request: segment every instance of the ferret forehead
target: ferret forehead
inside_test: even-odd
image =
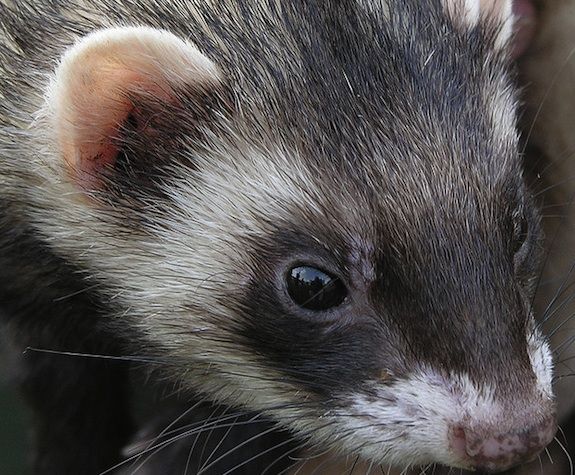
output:
[[[337,116],[344,114],[349,105],[359,121],[357,106],[362,103],[362,115],[391,108],[396,104],[407,107],[410,102],[425,100],[430,94],[447,108],[451,98],[454,107],[460,107],[462,101],[475,96],[466,92],[485,86],[487,82],[499,76],[505,65],[504,55],[497,54],[488,46],[490,31],[479,28],[470,32],[462,32],[450,23],[440,2],[424,2],[387,0],[335,2],[325,9],[314,2],[293,6],[294,12],[287,8],[282,18],[277,20],[277,41],[289,44],[289,48],[278,47],[273,40],[267,41],[259,51],[248,51],[256,55],[258,67],[254,69],[252,59],[239,56],[241,64],[249,75],[261,73],[272,87],[266,93],[277,91],[275,99],[284,107],[300,110],[302,105],[315,104],[318,113],[329,110],[331,105],[341,110]]]
[[[265,238],[264,242],[271,250],[280,247],[295,254],[316,253],[333,258],[367,274],[372,263],[389,257],[391,251],[400,258],[412,257],[438,250],[441,246],[476,247],[484,237],[493,249],[501,247],[506,238],[504,231],[511,226],[512,211],[520,204],[518,197],[501,185],[498,190],[490,181],[475,177],[472,171],[430,174],[423,166],[412,163],[401,169],[386,167],[373,157],[347,161],[334,159],[322,161],[317,155],[312,158],[290,151],[269,151],[252,153],[250,160],[242,165],[242,174],[235,175],[220,165],[204,177],[211,181],[208,190],[221,190],[217,196],[207,195],[203,199],[210,201],[209,208],[227,210],[234,219],[249,217],[251,224],[245,228],[250,240],[256,234]],[[511,189],[521,188],[521,183],[514,183]],[[218,203],[224,199],[227,204]]]

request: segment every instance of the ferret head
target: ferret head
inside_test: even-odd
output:
[[[278,12],[263,4],[240,11],[230,6],[219,25],[196,21],[198,31],[190,33],[201,49],[179,35],[145,27],[108,28],[82,38],[63,55],[46,95],[46,103],[35,126],[42,153],[32,162],[45,184],[36,194],[38,226],[57,250],[87,270],[87,275],[104,287],[119,324],[139,329],[143,343],[174,360],[174,375],[187,386],[221,401],[263,412],[308,441],[373,461],[404,466],[436,462],[458,467],[499,471],[534,458],[555,435],[550,352],[533,319],[531,305],[540,239],[538,217],[523,180],[515,129],[515,98],[507,70],[510,1],[389,1],[347,3],[293,2]],[[177,15],[199,18],[199,6]]]

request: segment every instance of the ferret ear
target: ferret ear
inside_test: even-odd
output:
[[[64,54],[48,91],[47,106],[52,128],[57,138],[57,148],[70,177],[83,189],[98,189],[102,182],[101,178],[105,170],[113,168],[119,153],[118,136],[126,121],[139,121],[138,133],[153,134],[146,125],[154,112],[147,110],[144,117],[137,117],[143,111],[138,105],[138,98],[151,99],[156,107],[176,108],[179,101],[178,90],[205,90],[218,84],[221,79],[218,68],[194,46],[168,32],[145,27],[126,27],[101,30],[84,37]]]
[[[514,18],[512,8],[513,4],[513,0],[443,0],[445,9],[452,20],[459,26],[465,28],[472,28],[478,25],[482,21],[488,20],[500,26],[499,32],[496,39],[496,48],[502,48],[507,44],[513,32],[513,26]]]

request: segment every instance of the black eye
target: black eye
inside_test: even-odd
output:
[[[345,286],[340,279],[314,267],[306,266],[301,266],[290,269],[286,277],[287,289],[290,296],[297,305],[310,310],[321,311],[339,306],[347,296],[347,291]]]

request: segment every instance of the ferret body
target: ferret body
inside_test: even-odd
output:
[[[111,356],[136,355],[193,397],[260,414],[300,442],[287,442],[283,460],[303,443],[378,465],[404,467],[438,463],[459,468],[501,471],[534,458],[552,439],[556,428],[549,349],[533,318],[531,305],[538,273],[539,217],[522,175],[515,120],[516,98],[510,68],[511,1],[246,2],[148,2],[140,4],[106,2],[0,2],[0,76],[1,311],[5,330],[17,347]],[[129,416],[125,368],[112,361],[29,351],[20,359],[20,386],[35,414],[37,473],[99,473],[114,465],[133,431]],[[266,458],[248,473],[281,470]]]

